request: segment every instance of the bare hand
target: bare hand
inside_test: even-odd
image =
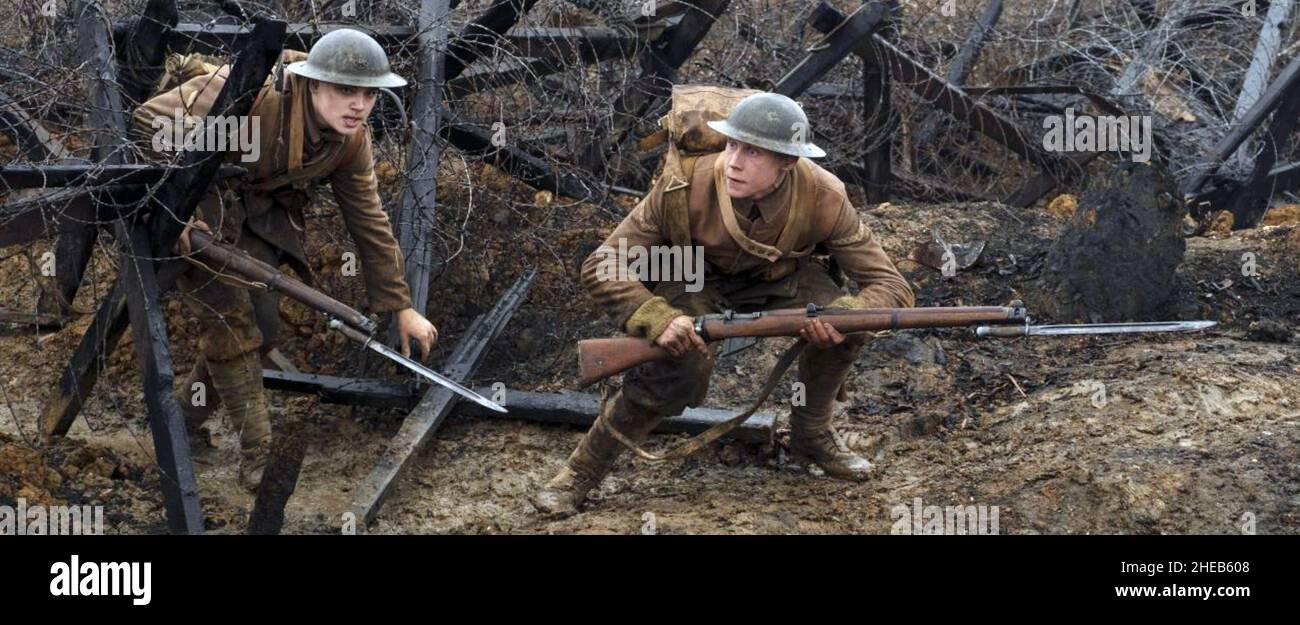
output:
[[[415,340],[421,347],[421,360],[427,360],[429,354],[438,337],[438,332],[435,326],[422,315],[412,308],[407,308],[398,312],[396,320],[399,337],[399,344],[403,355],[409,358],[411,356],[410,349],[410,341]]]
[[[815,348],[824,349],[840,344],[845,340],[844,336],[831,325],[817,318],[810,318],[805,321],[804,326],[800,331],[800,336]]]
[[[190,230],[196,228],[210,235],[213,234],[209,226],[201,220],[194,218],[188,222],[177,241],[175,251],[182,256],[187,256],[191,254],[193,248],[190,239]]]
[[[655,344],[663,348],[675,357],[679,357],[697,349],[707,357],[711,355],[705,342],[694,330],[694,321],[692,317],[683,315],[673,319],[661,334],[655,340]]]

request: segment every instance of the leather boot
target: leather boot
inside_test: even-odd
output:
[[[841,385],[851,368],[858,350],[856,346],[843,344],[826,350],[806,349],[800,360],[799,379],[805,386],[805,406],[792,406],[790,451],[816,463],[827,475],[842,479],[859,481],[869,479],[873,470],[872,463],[851,451],[831,424],[834,400]]]
[[[590,491],[599,485],[623,450],[624,446],[607,431],[607,423],[638,444],[652,431],[662,417],[650,412],[632,408],[625,400],[621,390],[606,405],[605,409],[568,459],[565,467],[534,496],[533,504],[543,515],[568,516],[576,514]]]
[[[208,361],[208,368],[212,376],[214,387],[220,395],[232,428],[239,433],[241,450],[240,457],[239,482],[242,487],[251,492],[256,490],[269,457],[271,436],[271,425],[261,378],[260,356],[253,350],[228,361]]]

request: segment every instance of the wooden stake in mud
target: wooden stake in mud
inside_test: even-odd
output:
[[[459,395],[442,386],[431,388],[414,410],[408,415],[377,465],[355,491],[351,507],[358,523],[362,528],[373,522],[399,476],[410,464],[412,459],[425,445],[459,400]],[[531,270],[506,292],[491,311],[475,320],[449,358],[443,374],[462,385],[471,377],[483,360],[489,347],[525,299],[536,275],[536,270]]]

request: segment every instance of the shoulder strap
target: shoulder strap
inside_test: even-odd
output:
[[[690,180],[699,156],[690,156],[684,157],[676,150],[675,146],[670,143],[664,162],[664,168],[661,176],[664,186],[662,198],[662,207],[669,240],[674,246],[685,248],[692,244],[690,230],[688,201]]]

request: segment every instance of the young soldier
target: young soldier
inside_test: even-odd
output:
[[[825,305],[836,307],[912,307],[913,292],[848,202],[842,181],[807,159],[825,156],[825,152],[806,140],[807,118],[797,103],[780,94],[758,93],[739,101],[725,121],[708,124],[728,139],[725,151],[699,157],[687,170],[685,215],[675,215],[665,199],[667,184],[662,175],[650,193],[605,240],[606,249],[649,249],[662,243],[688,241],[702,248],[708,270],[702,289],[689,289],[683,282],[659,282],[651,292],[639,280],[608,280],[608,255],[599,250],[585,261],[581,278],[594,299],[628,334],[647,338],[675,355],[673,359],[640,365],[626,374],[621,392],[616,393],[560,471],[533,499],[538,510],[546,514],[573,515],[590,490],[602,480],[623,448],[609,430],[613,428],[634,442],[644,439],[663,417],[677,415],[704,400],[713,366],[708,346],[694,331],[692,317],[732,309],[743,311]],[[806,403],[791,407],[791,450],[812,460],[832,477],[855,480],[868,479],[873,465],[847,448],[831,425],[833,401],[863,345],[862,335],[844,336],[820,320],[808,319],[800,336],[810,344],[799,358],[799,380],[805,385]],[[860,288],[856,295],[844,295],[824,265],[809,260],[814,251],[827,253]],[[628,258],[617,258],[625,270]]]
[[[288,63],[281,90],[269,80],[259,93],[248,123],[258,124],[257,161],[243,164],[233,151],[226,160],[249,168],[249,174],[235,183],[216,183],[198,207],[192,227],[199,227],[273,265],[288,264],[310,282],[311,273],[304,249],[304,209],[314,201],[318,183],[329,182],[347,228],[355,242],[372,312],[394,312],[403,353],[409,355],[409,341],[418,342],[425,358],[437,336],[436,328],[411,306],[409,290],[404,281],[402,257],[377,193],[368,120],[380,87],[399,87],[407,82],[391,72],[385,51],[374,39],[356,30],[340,29],[322,36],[308,54],[285,50],[280,63]],[[189,310],[202,321],[201,358],[177,395],[191,433],[197,432],[219,400],[240,437],[241,453],[239,480],[244,489],[256,489],[269,454],[271,425],[262,384],[260,351],[270,350],[278,331],[278,295],[254,293],[221,280],[209,271],[192,266],[179,282]],[[191,79],[145,102],[134,113],[136,131],[148,137],[159,130],[156,118],[205,117],[225,83],[228,68]],[[208,388],[209,405],[192,405],[196,381]],[[188,226],[178,245],[180,253],[189,253]]]

